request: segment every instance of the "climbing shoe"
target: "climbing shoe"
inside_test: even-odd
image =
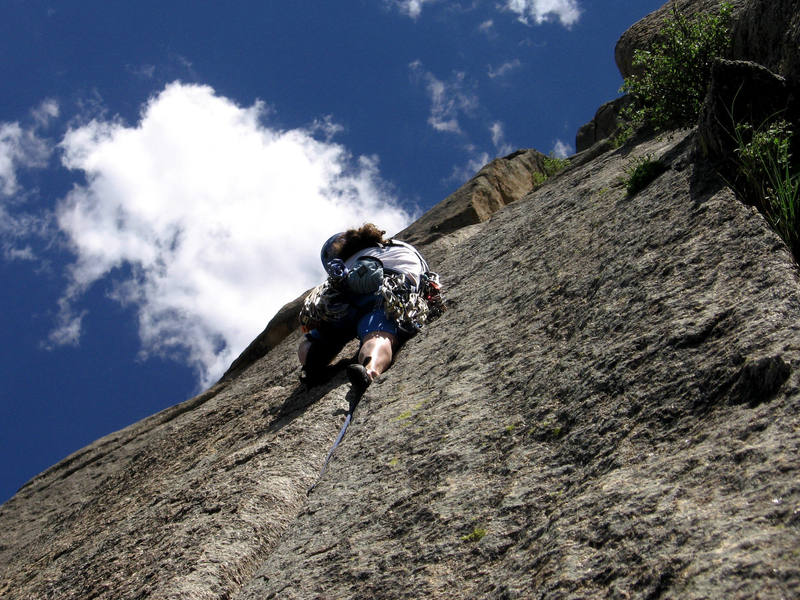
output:
[[[320,367],[312,370],[302,369],[300,376],[300,380],[308,389],[325,383],[331,379],[334,373],[333,367]]]
[[[363,393],[365,391],[372,381],[370,376],[365,367],[359,364],[352,364],[347,367],[347,376],[354,390],[359,393]]]
[[[331,360],[334,358],[340,349],[339,347],[319,340],[314,340],[309,348],[303,368],[303,374],[301,377],[301,381],[310,387],[324,383],[330,379],[334,373],[335,369],[330,364]]]

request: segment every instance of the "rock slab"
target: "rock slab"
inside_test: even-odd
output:
[[[442,238],[450,247],[437,267],[444,275],[452,308],[404,347],[387,376],[367,391],[344,440],[319,484],[308,494],[352,398],[343,371],[323,386],[307,390],[298,384],[294,353],[298,332],[205,394],[101,440],[33,480],[0,509],[0,597],[11,600],[86,598],[544,598],[784,598],[800,596],[800,461],[800,280],[789,252],[757,213],[738,202],[727,188],[697,181],[693,131],[640,141],[633,149],[610,151],[569,171],[484,220]],[[671,167],[637,196],[627,196],[622,178],[632,159],[653,154]]]
[[[786,598],[800,595],[800,498],[798,365],[800,302],[797,271],[787,250],[757,214],[739,203],[725,187],[711,191],[693,182],[693,135],[644,141],[633,153],[658,156],[671,168],[639,195],[628,198],[619,180],[631,157],[614,151],[501,211],[452,250],[441,266],[455,307],[406,347],[385,381],[369,390],[329,471],[285,537],[236,598],[672,598]]]

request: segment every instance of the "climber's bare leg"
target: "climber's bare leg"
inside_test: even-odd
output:
[[[378,331],[367,334],[363,339],[358,358],[358,362],[365,367],[370,378],[373,379],[388,369],[392,362],[393,356],[393,352],[397,346],[397,337],[387,332]]]

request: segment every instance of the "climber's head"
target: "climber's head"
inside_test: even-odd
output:
[[[320,259],[327,273],[329,263],[334,259],[339,257],[334,252],[333,245],[337,242],[339,238],[345,234],[345,232],[342,232],[335,234],[328,239],[322,247],[320,254]]]
[[[323,246],[321,253],[321,260],[327,272],[327,266],[330,261],[336,258],[345,260],[352,256],[357,252],[363,249],[387,243],[383,236],[386,232],[377,228],[374,224],[368,223],[357,229],[350,229],[344,232],[338,233],[330,237]]]

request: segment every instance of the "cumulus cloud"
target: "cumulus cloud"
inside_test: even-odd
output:
[[[556,19],[567,28],[573,25],[579,20],[581,12],[577,0],[507,0],[506,8],[519,16],[519,20],[528,24],[531,20],[537,24]]]
[[[85,184],[74,188],[57,206],[57,219],[76,257],[69,270],[70,282],[61,303],[59,327],[51,335],[52,344],[76,342],[85,313],[78,308],[83,295],[97,280],[113,281],[112,299],[137,307],[143,352],[180,357],[196,369],[203,386],[213,382],[283,304],[323,279],[318,247],[333,233],[371,220],[392,234],[409,224],[412,216],[400,208],[380,176],[376,157],[353,158],[341,145],[315,138],[314,131],[332,135],[337,129],[329,119],[306,129],[280,131],[267,126],[262,102],[243,108],[208,87],[173,83],[147,103],[136,126],[98,119],[68,131],[61,144],[64,167],[84,173]]]
[[[555,157],[560,158],[565,158],[569,156],[574,153],[574,148],[569,144],[559,139],[555,143],[551,152]]]
[[[463,133],[459,121],[459,115],[471,115],[478,106],[477,97],[466,88],[465,73],[461,72],[454,72],[449,81],[443,81],[424,69],[420,61],[414,61],[410,66],[414,78],[424,83],[430,99],[431,105],[428,122],[436,131],[454,133]]]

